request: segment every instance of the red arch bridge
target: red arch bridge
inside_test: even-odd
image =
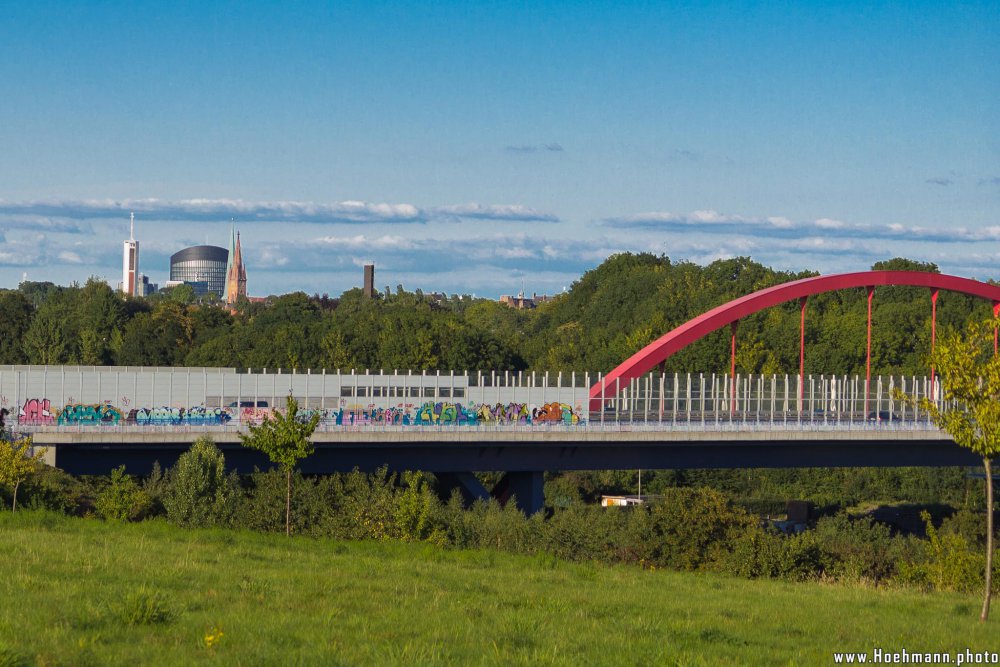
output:
[[[860,466],[974,466],[980,462],[929,423],[928,416],[897,401],[893,390],[940,401],[940,389],[931,372],[925,377],[871,376],[871,303],[879,286],[904,285],[927,288],[935,342],[937,296],[942,289],[984,298],[1000,313],[1000,287],[954,276],[919,272],[875,271],[808,278],[765,289],[724,304],[674,329],[638,352],[609,373],[433,373],[392,370],[340,373],[264,369],[0,366],[0,403],[16,431],[34,436],[36,445],[49,446],[49,462],[76,474],[102,474],[122,464],[132,473],[147,474],[155,460],[166,468],[199,436],[210,435],[226,453],[228,466],[241,471],[269,467],[262,455],[242,447],[238,435],[294,395],[306,415],[320,413],[315,453],[301,463],[302,472],[315,474],[386,467],[395,470],[418,469],[436,473],[443,489],[459,488],[467,498],[513,495],[528,512],[541,508],[543,470]],[[740,318],[791,300],[800,303],[800,369],[796,375],[747,376],[730,374],[658,374],[656,367],[679,350],[717,330],[730,326],[733,353]],[[868,298],[868,372],[863,376],[805,375],[804,325],[809,297],[825,291],[865,288]],[[487,492],[470,471],[505,471],[499,487]]]

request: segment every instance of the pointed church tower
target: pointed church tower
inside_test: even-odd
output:
[[[228,303],[232,303],[229,283],[229,277],[232,271],[233,261],[235,255],[236,235],[234,219],[231,224],[231,239],[228,250],[227,264],[225,276],[225,292],[222,298]]]
[[[234,245],[230,255],[230,266],[227,274],[226,287],[226,302],[231,305],[235,304],[239,297],[246,297],[247,293],[247,276],[245,267],[242,258],[240,237],[237,231]]]

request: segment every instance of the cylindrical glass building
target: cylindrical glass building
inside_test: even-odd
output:
[[[182,249],[170,257],[170,281],[182,281],[192,284],[198,297],[211,292],[221,299],[225,293],[226,270],[228,261],[228,250],[217,246],[203,245]]]

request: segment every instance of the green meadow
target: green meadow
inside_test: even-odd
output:
[[[349,542],[227,530],[180,529],[159,521],[122,524],[32,512],[0,515],[0,665],[209,664],[242,665],[472,664],[635,665],[833,665],[833,651],[899,650],[924,651],[1000,651],[998,622],[978,623],[978,597],[895,589],[882,590],[826,584],[744,580],[715,575],[564,562],[548,556],[527,557],[484,551],[448,550],[424,543]]]

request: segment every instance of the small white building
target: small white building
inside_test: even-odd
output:
[[[601,500],[602,507],[611,507],[630,506],[643,505],[649,497],[645,498],[634,495],[620,496],[606,495],[602,495]]]

